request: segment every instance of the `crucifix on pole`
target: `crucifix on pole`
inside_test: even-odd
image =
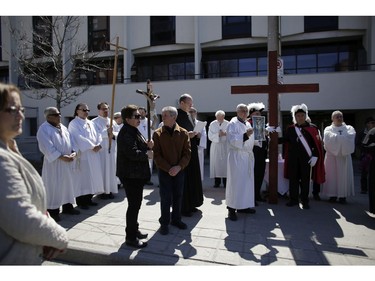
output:
[[[147,131],[148,135],[147,136],[149,142],[151,139],[151,111],[153,114],[153,126],[154,126],[157,120],[157,116],[155,112],[155,103],[156,99],[160,98],[160,96],[153,93],[152,86],[150,79],[148,79],[147,82],[146,92],[139,89],[136,90],[137,93],[141,94],[146,97],[147,101],[147,126],[148,130]]]
[[[318,92],[319,92],[319,84],[279,84],[277,75],[278,51],[270,50],[268,52],[268,85],[254,85],[232,86],[231,91],[232,94],[244,94],[267,93],[269,102],[269,126],[277,127],[279,123],[278,121],[279,105],[279,94],[284,93]],[[268,203],[277,204],[278,170],[278,137],[277,133],[270,133],[269,156],[269,194]],[[269,36],[271,36],[278,31],[273,29],[273,32],[269,32]]]
[[[115,46],[115,55],[113,72],[112,91],[111,108],[110,106],[111,112],[109,129],[113,127],[114,103],[115,95],[115,89],[117,77],[117,70],[118,54],[118,50],[121,49],[125,51],[128,49],[119,45],[119,37],[117,37],[116,40],[116,44],[114,44],[110,42],[107,42],[105,43],[111,46]],[[108,152],[109,154],[111,150],[111,146],[112,142],[110,138],[109,140],[109,145]]]

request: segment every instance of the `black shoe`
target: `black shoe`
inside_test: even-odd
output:
[[[321,199],[319,195],[320,194],[313,194],[313,196],[314,200],[319,201],[321,201]]]
[[[140,241],[137,237],[135,240],[127,240],[125,241],[126,245],[131,246],[129,247],[139,248],[143,248],[147,246],[147,242]]]
[[[298,202],[290,201],[285,205],[289,207],[290,207],[298,205]]]
[[[340,204],[347,204],[346,198],[344,197],[342,198],[340,198],[338,199]]]
[[[136,236],[138,239],[145,239],[149,236],[148,235],[147,233],[143,233],[138,230]]]
[[[245,208],[247,209],[241,209],[236,211],[239,213],[245,213],[252,214],[256,213],[256,210],[252,208]]]
[[[149,181],[145,183],[147,184],[146,185],[150,186],[154,185],[153,182]]]
[[[303,203],[302,206],[303,209],[310,209],[310,207],[308,203]]]
[[[330,197],[328,201],[332,203],[336,202],[337,198],[338,197]]]
[[[87,205],[92,206],[97,206],[98,204],[98,203],[91,201],[87,203],[89,204]]]
[[[88,205],[79,205],[78,207],[81,209],[85,210],[89,209]]]
[[[190,211],[194,213],[198,211],[200,210],[198,208],[194,208]]]
[[[168,225],[162,225],[159,230],[160,234],[162,235],[166,235],[170,232],[169,231]]]
[[[110,192],[108,195],[108,199],[113,199],[116,197]]]
[[[219,186],[221,185],[216,185],[216,184],[212,187],[217,188],[221,187]]]
[[[73,209],[64,209],[63,208],[62,213],[72,215],[79,215],[80,213],[80,211],[72,208]]]
[[[228,210],[228,218],[233,221],[236,221],[237,220],[237,216],[235,210]]]
[[[177,222],[172,221],[171,224],[171,225],[175,226],[180,229],[187,229],[187,225],[181,221],[177,221]]]

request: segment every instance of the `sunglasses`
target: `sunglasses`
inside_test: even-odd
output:
[[[53,113],[48,115],[49,116],[55,116],[53,117],[61,116],[61,113]]]
[[[24,114],[25,112],[25,107],[22,106],[18,107],[14,106],[10,106],[10,107],[4,109],[3,111],[10,113],[12,115],[16,115],[20,112]]]
[[[135,114],[137,115],[132,115],[130,119],[140,119],[141,117],[141,115],[139,114]]]
[[[84,112],[90,112],[90,109],[79,109],[77,110],[82,110]]]

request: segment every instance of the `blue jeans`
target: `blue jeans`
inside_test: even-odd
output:
[[[182,199],[184,184],[184,174],[181,170],[176,176],[172,177],[166,172],[159,169],[158,171],[159,185],[159,191],[161,202],[161,216],[159,219],[160,225],[168,225],[171,220],[175,222],[181,222],[181,211]],[[172,216],[170,211],[172,205]]]

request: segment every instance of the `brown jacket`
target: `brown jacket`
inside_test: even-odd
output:
[[[172,166],[180,165],[182,171],[186,167],[190,160],[191,153],[190,142],[189,136],[187,131],[181,127],[176,123],[172,136],[164,126],[156,130],[153,135],[154,146],[153,148],[154,156],[154,160],[157,167],[163,171],[168,172]]]

